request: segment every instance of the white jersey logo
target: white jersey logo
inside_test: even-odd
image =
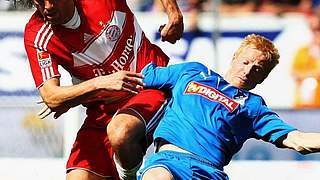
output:
[[[108,56],[112,53],[117,41],[115,41],[115,38],[121,34],[125,23],[126,14],[123,12],[115,11],[113,15],[113,17],[108,27],[103,30],[103,32],[99,34],[99,35],[92,43],[88,45],[84,51],[85,52],[76,53],[72,53],[72,54],[74,58],[74,65],[75,67],[79,66],[86,65],[102,64]],[[112,28],[110,29],[107,28],[112,26]],[[107,33],[107,30],[111,31]],[[115,33],[110,33],[113,32]]]
[[[135,33],[127,38],[126,44],[121,55],[119,59],[108,59],[114,52],[114,50],[118,44],[118,40],[123,32],[126,21],[126,13],[118,11],[114,11],[111,21],[103,30],[94,40],[87,35],[85,33],[84,38],[88,37],[90,42],[91,38],[92,40],[82,52],[76,52],[72,53],[74,62],[74,67],[77,67],[85,65],[99,65],[104,63],[109,60],[115,61],[110,63],[113,69],[112,72],[122,70],[125,64],[130,58],[128,57],[129,53],[133,52],[133,58],[130,65],[130,70],[135,71],[137,59],[137,53],[142,41],[142,30],[134,17],[134,29]]]
[[[189,82],[184,92],[186,94],[195,94],[200,95],[211,101],[214,101],[219,103],[226,107],[230,112],[232,112],[237,108],[239,104],[227,96],[216,89],[212,87],[196,82],[192,81],[193,82]]]
[[[120,38],[121,33],[120,28],[116,25],[111,25],[109,26],[108,26],[105,33],[106,33],[106,38],[111,41],[115,41],[118,40],[119,36]]]

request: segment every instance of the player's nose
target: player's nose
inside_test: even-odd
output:
[[[44,8],[47,12],[48,13],[49,13],[53,10],[54,6],[54,4],[49,0],[45,0],[44,3]]]

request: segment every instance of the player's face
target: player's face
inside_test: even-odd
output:
[[[40,12],[43,16],[45,20],[54,25],[63,24],[67,22],[72,18],[74,10],[74,4],[73,0],[33,0],[34,3],[36,7]]]
[[[233,85],[242,89],[249,90],[253,89],[258,84],[262,83],[264,79],[268,76],[267,68],[268,64],[268,62],[262,52],[254,48],[255,47],[248,46],[240,53],[235,57],[234,58],[231,64],[231,67],[227,74],[228,76],[229,83],[233,84]]]

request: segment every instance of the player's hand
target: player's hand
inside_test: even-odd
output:
[[[101,90],[112,92],[119,92],[119,91],[132,93],[135,94],[139,93],[139,87],[144,85],[142,81],[143,77],[143,75],[142,74],[128,71],[120,71],[109,75],[97,77],[96,87]]]
[[[167,41],[173,44],[182,37],[184,29],[183,18],[181,14],[180,14],[169,17],[169,22],[166,24],[160,26],[159,30],[162,42],[163,41]]]
[[[53,110],[50,108],[41,100],[42,101],[38,101],[37,104],[43,104],[43,107],[37,114],[40,119],[43,119],[47,117],[52,113],[54,113],[54,116],[52,116],[56,119],[69,110],[69,108],[65,106],[64,107],[54,108],[54,110]]]
[[[41,100],[42,101],[38,101],[37,104],[43,104],[44,106],[42,108],[37,114],[40,119],[44,119],[45,118],[52,113],[51,109]]]

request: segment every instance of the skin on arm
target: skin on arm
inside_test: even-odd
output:
[[[142,79],[143,76],[141,74],[127,71],[119,71],[119,72],[105,76],[101,76],[88,80],[76,85],[68,86],[60,86],[60,81],[58,78],[54,78],[47,81],[39,88],[40,94],[43,100],[46,105],[52,112],[56,112],[55,117],[56,118],[71,108],[84,103],[90,102],[101,99],[101,95],[107,96],[115,92],[126,92],[136,94],[139,92],[137,86],[143,86]],[[44,112],[45,108],[39,114],[48,114]]]
[[[165,11],[168,16],[168,23],[160,26],[159,31],[161,36],[161,40],[163,41],[167,41],[173,44],[182,37],[183,32],[184,28],[183,20],[183,16],[177,4],[176,0],[161,0],[163,6]]]
[[[142,178],[142,180],[160,180],[158,179],[165,180],[174,180],[174,178],[172,174],[166,169],[162,167],[155,167],[150,169],[145,172]]]
[[[281,147],[292,149],[302,154],[308,154],[318,152],[320,152],[320,133],[307,133],[299,131],[293,131],[289,133],[288,133],[286,137],[285,136],[283,140],[280,140]]]

